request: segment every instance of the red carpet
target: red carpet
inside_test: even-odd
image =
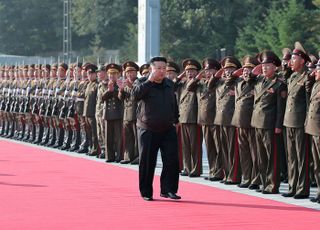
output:
[[[318,211],[280,203],[191,183],[181,182],[179,194],[184,198],[180,201],[176,202],[170,200],[159,198],[159,177],[155,178],[154,202],[147,202],[141,199],[138,192],[138,175],[136,171],[89,160],[67,156],[48,151],[0,140],[0,229],[24,229],[55,229],[153,229],[272,229],[319,229],[320,219],[320,212]]]

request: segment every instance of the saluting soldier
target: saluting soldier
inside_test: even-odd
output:
[[[310,97],[308,111],[306,116],[305,127],[305,133],[312,135],[312,151],[314,166],[313,170],[314,170],[315,179],[317,184],[318,189],[317,193],[315,197],[311,198],[311,201],[320,203],[320,59],[316,66],[316,76],[315,80]]]
[[[276,142],[277,135],[281,135],[283,124],[283,119],[287,94],[286,86],[276,73],[276,69],[281,65],[281,61],[277,55],[271,51],[265,51],[260,54],[259,55],[258,59],[261,64],[262,70],[262,74],[258,76],[254,91],[254,107],[251,122],[251,126],[255,128],[259,170],[262,186],[262,188],[256,191],[266,194],[274,194],[279,192],[280,180],[279,159],[278,150]]]
[[[288,80],[288,95],[286,108],[284,118],[284,125],[286,128],[286,139],[288,154],[288,174],[289,192],[282,195],[286,197],[293,197],[296,199],[301,199],[309,197],[309,186],[310,188],[309,179],[309,151],[307,150],[308,138],[304,130],[304,125],[307,108],[307,95],[305,83],[307,79],[307,69],[305,65],[310,59],[305,50],[299,42],[295,42],[295,48],[292,53],[291,62],[291,67],[294,72]]]
[[[256,145],[255,135],[255,131],[251,124],[251,119],[253,110],[254,98],[254,88],[256,81],[256,76],[252,72],[254,67],[259,64],[258,60],[254,57],[249,56],[245,56],[243,59],[242,74],[237,83],[235,90],[235,109],[232,120],[231,124],[237,128],[237,135],[239,152],[241,169],[242,175],[242,182],[238,186],[241,188],[258,189],[260,184],[260,178],[258,166],[258,159]]]
[[[105,159],[105,123],[104,119],[103,114],[105,108],[105,104],[103,100],[102,101],[102,96],[106,93],[107,89],[108,83],[107,75],[105,65],[104,66],[103,64],[98,66],[97,73],[99,83],[97,95],[96,110],[97,131],[99,145],[101,149],[101,154],[96,157],[103,159],[104,157]]]
[[[175,84],[176,90],[179,95],[180,100],[179,103],[179,122],[181,126],[181,130],[183,161],[183,169],[180,175],[184,176],[195,177],[199,177],[202,172],[202,135],[201,126],[197,125],[198,109],[198,104],[197,97],[196,88],[190,87],[189,84],[191,80],[195,78],[201,69],[201,64],[197,61],[193,59],[185,59],[182,64],[184,71],[183,73],[179,75]]]
[[[215,181],[222,180],[223,176],[221,165],[221,157],[219,148],[219,144],[217,135],[219,134],[218,130],[219,126],[215,125],[214,122],[216,111],[216,86],[215,84],[218,80],[218,78],[214,76],[221,67],[220,63],[216,60],[211,58],[205,58],[202,63],[203,70],[198,74],[196,78],[192,79],[189,84],[192,88],[197,86],[198,114],[197,120],[198,124],[202,125],[202,129],[206,147],[209,169],[209,174],[205,178],[206,180]]]
[[[105,109],[104,113],[105,125],[105,139],[106,151],[105,155],[106,159],[106,162],[121,162],[122,152],[122,133],[123,111],[123,105],[122,101],[118,98],[119,88],[117,82],[121,74],[121,66],[114,63],[109,63],[106,67],[108,78],[108,87],[106,93],[103,95],[102,100],[105,101]]]
[[[137,136],[136,117],[137,103],[132,94],[133,84],[137,77],[137,73],[139,70],[139,66],[135,63],[131,61],[127,61],[122,66],[124,77],[125,78],[122,84],[120,84],[119,91],[119,96],[118,94],[119,99],[123,101],[124,110],[123,121],[123,133],[124,131],[123,140],[123,160],[120,161],[121,164],[126,164],[130,163],[137,164],[139,163],[139,158]]]
[[[90,151],[88,154],[90,156],[96,156],[100,154],[100,149],[98,141],[97,131],[97,127],[95,114],[96,110],[97,94],[98,89],[97,74],[96,75],[97,66],[92,64],[86,66],[86,69],[89,80],[85,93],[85,99],[84,103],[83,116],[85,117],[89,132],[88,131],[89,137],[88,135]]]
[[[227,56],[221,61],[221,65],[223,69],[223,77],[220,78],[216,85],[216,114],[214,124],[219,125],[219,140],[221,153],[223,161],[222,166],[224,173],[224,179],[220,182],[227,184],[239,184],[241,179],[241,169],[239,159],[239,155],[236,137],[236,129],[231,123],[235,107],[235,89],[237,82],[237,77],[234,73],[237,69],[241,68],[241,64],[236,58],[231,56]]]

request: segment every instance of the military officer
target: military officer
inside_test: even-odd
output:
[[[118,65],[114,63],[109,63],[111,64],[106,65],[106,69],[108,77],[108,87],[106,93],[102,96],[102,100],[104,101],[106,105],[104,113],[105,127],[105,139],[106,151],[105,155],[106,159],[106,162],[120,162],[122,157],[122,133],[123,111],[123,104],[121,100],[119,100],[118,95],[119,91],[119,87],[117,82],[120,77],[122,68]]]
[[[219,125],[219,140],[221,153],[223,161],[222,162],[222,166],[224,173],[224,179],[220,182],[227,184],[239,184],[241,179],[241,171],[239,159],[239,153],[236,144],[236,129],[231,123],[235,107],[235,89],[237,82],[237,77],[233,74],[237,69],[241,68],[241,64],[236,58],[231,56],[227,56],[221,61],[221,65],[223,69],[224,76],[220,78],[216,85],[216,114],[214,124]]]
[[[296,199],[300,199],[309,197],[309,186],[310,188],[309,179],[309,152],[306,147],[308,141],[304,131],[304,125],[307,107],[307,98],[305,86],[305,82],[307,79],[307,70],[305,65],[310,59],[305,50],[299,42],[295,42],[295,48],[292,53],[291,62],[291,67],[294,73],[292,74],[288,80],[288,95],[286,108],[284,118],[284,125],[286,128],[286,139],[288,155],[288,174],[289,192],[282,195],[286,197],[293,197]]]
[[[203,71],[200,72],[195,79],[192,79],[189,83],[192,89],[196,83],[197,85],[198,115],[197,121],[202,127],[207,153],[209,168],[209,174],[205,178],[206,180],[215,181],[222,180],[223,176],[221,165],[221,155],[220,155],[218,138],[217,138],[219,126],[215,125],[214,122],[216,110],[216,89],[215,84],[218,80],[218,78],[214,76],[221,67],[220,63],[216,60],[211,58],[207,58],[203,60],[202,65]]]
[[[238,80],[235,90],[235,109],[232,120],[231,124],[237,128],[237,133],[238,149],[240,158],[240,162],[242,175],[242,183],[238,185],[241,188],[258,189],[260,184],[260,178],[258,166],[258,161],[255,136],[255,131],[250,124],[253,110],[254,98],[254,88],[256,81],[256,76],[252,74],[252,70],[255,66],[259,64],[258,60],[254,57],[248,56],[243,57],[243,64],[242,68],[243,72],[241,76]]]
[[[254,107],[251,122],[251,126],[255,128],[259,170],[262,186],[262,188],[256,191],[266,194],[274,194],[279,192],[280,180],[278,149],[276,143],[276,136],[281,134],[283,123],[283,119],[287,94],[286,86],[282,81],[277,78],[279,77],[276,73],[276,68],[281,65],[281,61],[277,55],[271,51],[265,51],[260,54],[258,59],[262,67],[262,74],[257,77],[257,82],[254,89]]]
[[[178,76],[180,72],[180,68],[177,63],[170,61],[169,60],[166,66],[166,77],[174,82],[176,82]]]
[[[122,67],[125,79],[123,83],[119,87],[119,96],[118,94],[119,99],[123,101],[124,106],[123,127],[123,133],[124,131],[123,140],[123,160],[120,161],[121,164],[127,164],[129,163],[138,164],[139,160],[138,146],[137,137],[136,118],[137,102],[134,98],[132,94],[133,84],[137,77],[137,73],[139,70],[139,66],[135,63],[131,61],[123,63]]]
[[[105,123],[104,119],[103,114],[105,108],[105,104],[103,100],[102,101],[102,96],[106,93],[107,89],[108,83],[107,75],[105,65],[104,66],[103,64],[98,66],[97,73],[99,83],[98,88],[97,96],[96,109],[97,132],[98,137],[99,145],[101,149],[101,154],[97,157],[101,158],[105,158]]]
[[[189,86],[190,81],[197,76],[198,73],[201,69],[201,64],[197,61],[193,59],[185,59],[182,64],[184,71],[183,73],[179,75],[175,84],[176,90],[179,95],[180,100],[179,103],[179,122],[181,126],[181,130],[183,161],[183,169],[181,173],[182,176],[197,177],[201,176],[202,170],[202,135],[201,126],[197,125],[198,109],[198,105],[196,89]],[[186,77],[186,80],[183,79]]]
[[[144,77],[148,75],[150,70],[149,71],[150,67],[150,64],[146,63],[142,65],[141,64],[139,71],[141,77]]]
[[[97,66],[93,64],[91,64],[86,66],[87,75],[89,79],[89,82],[86,89],[85,94],[84,107],[83,112],[83,116],[85,117],[89,132],[88,131],[89,137],[88,135],[90,152],[87,154],[90,156],[96,156],[100,154],[100,149],[98,141],[97,130],[96,118],[95,114],[96,110],[97,95],[98,87],[97,75],[96,70],[97,70]]]
[[[312,202],[316,202],[320,203],[320,61],[318,61],[316,69],[316,75],[315,82],[313,86],[310,98],[308,110],[306,117],[305,126],[305,133],[312,135],[312,151],[314,166],[314,174],[318,189],[316,196],[310,199]]]

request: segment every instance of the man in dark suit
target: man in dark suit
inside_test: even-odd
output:
[[[314,171],[315,179],[317,184],[318,190],[316,197],[310,199],[312,202],[316,202],[320,203],[320,61],[318,61],[316,69],[316,81],[313,86],[310,98],[308,112],[306,117],[305,128],[305,133],[312,135],[312,150],[314,165]]]
[[[276,142],[276,135],[280,135],[283,127],[283,119],[287,94],[286,86],[282,81],[277,78],[279,77],[276,73],[276,68],[281,65],[281,61],[277,55],[271,51],[264,51],[259,56],[259,60],[262,66],[262,74],[257,77],[257,83],[254,90],[254,107],[251,122],[251,126],[255,128],[259,170],[261,177],[262,188],[256,191],[266,194],[274,194],[279,192],[280,180],[279,159]]]
[[[140,193],[144,200],[149,201],[153,200],[153,188],[152,186],[158,150],[160,149],[163,163],[163,168],[160,181],[161,191],[160,197],[175,199],[182,199],[176,193],[178,189],[179,173],[179,163],[178,158],[177,135],[174,125],[177,121],[177,108],[173,82],[165,77],[166,71],[166,58],[162,57],[155,57],[150,60],[151,72],[149,76],[140,78],[135,81],[132,94],[138,102],[137,118],[138,138],[138,144],[140,160],[139,169],[139,185]]]
[[[301,199],[309,197],[309,162],[309,151],[307,151],[308,139],[304,130],[304,126],[307,108],[307,94],[305,86],[305,83],[307,79],[307,69],[305,65],[307,61],[310,61],[310,58],[300,43],[296,41],[291,60],[291,67],[294,72],[287,81],[288,85],[288,95],[286,108],[284,118],[284,125],[286,128],[286,138],[288,157],[288,174],[289,192],[282,195],[286,197],[293,197],[296,199]]]

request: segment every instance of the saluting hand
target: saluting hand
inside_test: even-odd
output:
[[[203,77],[205,70],[201,70],[195,78],[198,80],[201,80]]]
[[[176,78],[180,80],[186,76],[186,71],[184,71]]]

